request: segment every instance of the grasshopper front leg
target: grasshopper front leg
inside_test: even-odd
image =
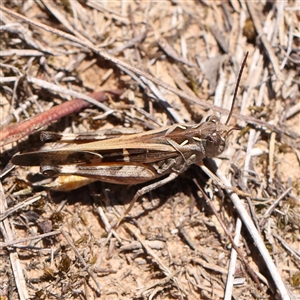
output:
[[[145,194],[162,186],[178,177],[179,173],[177,173],[173,172],[168,175],[169,176],[165,178],[152,184],[146,186],[138,190],[134,196],[127,209],[126,209],[118,220],[117,224],[116,224],[115,228],[118,228],[120,224],[124,218],[130,211],[135,203],[138,199],[140,197]]]

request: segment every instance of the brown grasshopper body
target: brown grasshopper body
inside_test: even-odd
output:
[[[137,199],[142,195],[171,181],[193,164],[200,164],[204,158],[212,158],[221,154],[226,148],[228,135],[237,127],[228,127],[232,112],[240,79],[247,58],[247,54],[242,65],[235,91],[231,110],[224,125],[221,123],[218,117],[213,115],[196,125],[182,125],[178,124],[140,133],[128,134],[117,132],[101,141],[99,133],[91,133],[76,135],[72,137],[51,132],[45,132],[41,134],[41,139],[45,141],[61,141],[69,142],[73,144],[56,149],[51,149],[15,155],[12,159],[12,164],[27,166],[40,166],[41,172],[47,176],[64,176],[69,175],[112,183],[129,185],[143,183],[160,177],[160,180],[148,185],[137,191],[129,206],[119,220],[118,225],[124,217],[130,210]]]
[[[226,138],[231,129],[226,125],[221,124],[217,116],[209,116],[208,120],[196,125],[174,125],[141,133],[125,135],[98,141],[90,141],[91,135],[86,135],[89,142],[85,142],[84,134],[80,134],[80,139],[73,138],[73,144],[60,148],[15,155],[12,159],[12,164],[27,166],[40,166],[42,173],[47,176],[76,175],[111,183],[131,185],[146,182],[173,172],[182,173],[192,164],[197,164],[205,158],[215,157],[222,153],[226,147]],[[42,140],[48,140],[63,139],[63,136],[59,137],[56,133],[47,132],[42,134]]]

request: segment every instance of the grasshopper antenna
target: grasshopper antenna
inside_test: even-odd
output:
[[[235,104],[236,97],[240,82],[242,76],[243,70],[245,66],[249,52],[246,52],[246,54],[243,61],[240,69],[238,78],[234,93],[234,95],[230,112],[225,123],[225,125],[229,125],[228,124],[231,118]]]

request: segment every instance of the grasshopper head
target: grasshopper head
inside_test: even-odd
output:
[[[201,138],[203,147],[205,151],[205,157],[210,158],[217,157],[227,148],[228,144],[228,137],[232,131],[239,128],[234,127],[230,127],[221,123],[218,117],[213,115],[208,117],[205,128],[202,132],[202,136]]]

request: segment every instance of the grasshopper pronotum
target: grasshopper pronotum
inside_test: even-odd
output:
[[[247,58],[246,53],[239,75],[235,90],[231,110],[224,125],[217,116],[212,115],[198,124],[190,125],[176,124],[140,133],[130,134],[125,131],[110,132],[110,136],[103,140],[99,140],[99,132],[76,135],[65,135],[52,132],[42,132],[41,137],[42,141],[56,141],[71,142],[71,144],[57,149],[51,149],[15,155],[12,159],[12,164],[26,166],[39,166],[42,173],[47,176],[77,176],[81,179],[92,180],[98,180],[111,183],[129,185],[143,183],[160,177],[160,180],[144,187],[137,191],[129,206],[119,220],[118,225],[140,196],[171,181],[193,164],[201,164],[204,158],[212,158],[221,154],[226,148],[228,135],[237,128],[229,125],[242,72]],[[61,188],[57,182],[56,190]],[[102,137],[106,136],[106,132],[102,132]]]

